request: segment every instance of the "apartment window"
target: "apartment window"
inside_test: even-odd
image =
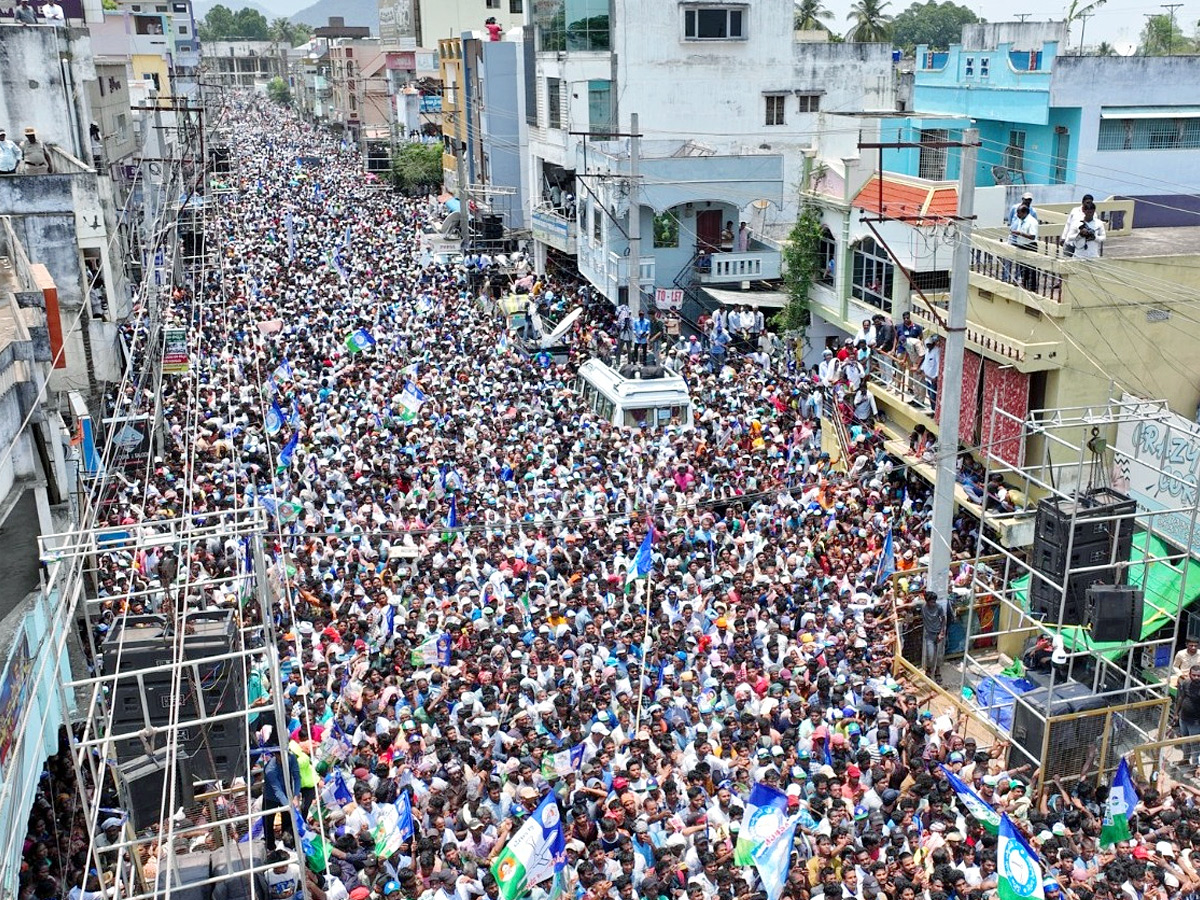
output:
[[[990,71],[990,58],[986,57],[980,58],[980,77],[985,78],[989,77]]]
[[[183,36],[188,34],[188,27],[184,25],[177,26],[177,28],[179,35]]]
[[[785,124],[785,95],[767,95],[765,98],[765,124],[768,126],[781,126]]]
[[[602,219],[603,213],[601,207],[594,199],[591,204],[592,231],[594,244],[601,245],[603,241],[603,223]]]
[[[1058,126],[1055,131],[1052,178],[1052,184],[1062,184],[1066,183],[1069,158],[1070,136],[1068,129],[1063,126]]]
[[[537,2],[531,6],[537,37],[537,48],[542,51],[608,51],[611,47],[611,33],[609,13],[609,0],[553,0],[553,2]]]
[[[704,7],[692,9],[686,9],[684,15],[684,37],[689,40],[740,40],[746,37],[744,29],[745,16],[743,7]]]
[[[966,57],[965,64],[965,77],[969,78],[974,77],[975,63],[975,57]]]
[[[588,103],[589,129],[592,134],[597,135],[607,134],[613,131],[612,112],[612,100],[611,81],[605,80],[590,80],[588,84]]]
[[[562,129],[562,79],[550,78],[546,80],[547,92],[548,127],[552,129]]]
[[[176,13],[181,13],[185,14],[189,12],[189,7],[187,3],[174,3],[172,6],[173,11]]]
[[[920,141],[921,145],[918,164],[919,168],[918,173],[919,177],[934,180],[944,180],[946,172],[946,148],[926,145],[940,143],[948,141],[948,131],[941,129],[927,129],[920,132]]]
[[[125,114],[118,114],[115,118],[115,130],[119,140],[123,142],[128,139],[128,123]]]
[[[509,8],[510,14],[523,14],[523,0],[509,0]]]
[[[803,113],[814,113],[819,111],[820,107],[820,94],[816,93],[803,93],[798,95],[798,112]]]
[[[500,9],[501,5],[501,0],[486,0],[485,8],[490,9]]]
[[[161,13],[165,13],[169,11],[168,6],[164,5],[159,5],[155,7],[156,11]]]
[[[679,219],[669,211],[653,217],[653,248],[658,249],[673,249],[679,247]]]
[[[1102,119],[1100,123],[1098,150],[1103,151],[1166,149],[1200,149],[1200,118],[1164,118],[1160,119]]]
[[[829,228],[823,227],[818,250],[820,268],[817,278],[820,283],[833,286],[835,282],[837,251],[836,242]]]
[[[872,238],[865,238],[854,248],[851,293],[855,298],[890,314],[892,309],[892,294],[894,274],[894,268],[886,252]]]
[[[158,73],[143,73],[142,78],[145,80],[149,80],[153,83],[155,90],[161,90],[160,77]]]
[[[1014,174],[1024,174],[1024,154],[1026,135],[1025,131],[1011,130],[1004,157],[1004,165]]]

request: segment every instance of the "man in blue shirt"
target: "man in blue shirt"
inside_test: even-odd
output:
[[[646,317],[645,310],[641,310],[633,325],[633,362],[645,364],[651,327],[651,323]]]

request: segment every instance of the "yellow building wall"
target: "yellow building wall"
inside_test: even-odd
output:
[[[170,99],[173,94],[170,76],[170,71],[165,58],[156,54],[136,54],[131,56],[131,65],[133,78],[143,78],[155,73],[158,77],[159,93],[159,105],[168,108],[172,105]]]

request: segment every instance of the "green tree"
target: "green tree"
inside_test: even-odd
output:
[[[786,332],[796,332],[802,341],[809,319],[809,290],[820,274],[820,252],[822,232],[821,215],[816,206],[806,204],[801,210],[797,220],[782,250],[784,271],[783,280],[788,299],[788,305],[772,318],[773,325]]]
[[[1171,54],[1190,54],[1195,52],[1197,44],[1186,36],[1178,25],[1172,26],[1171,17],[1165,13],[1149,17],[1142,31],[1137,54],[1147,56],[1163,56]]]
[[[1106,57],[1116,56],[1116,52],[1113,46],[1106,41],[1102,41],[1098,46],[1096,50],[1096,55]]]
[[[442,145],[434,143],[406,143],[393,153],[392,178],[397,187],[406,192],[415,192],[435,188],[441,185],[443,180],[442,155]]]
[[[890,40],[892,16],[884,11],[891,4],[886,0],[857,0],[852,5],[847,17],[854,23],[846,35],[847,41],[873,43],[886,42]]]
[[[292,96],[289,85],[282,77],[277,76],[267,83],[266,91],[268,98],[275,102],[286,106],[292,104]]]
[[[828,26],[822,21],[830,18],[832,14],[824,5],[822,0],[799,0],[795,4],[793,29],[798,30],[809,31],[823,29],[828,31]]]
[[[236,39],[251,40],[270,40],[270,29],[266,17],[258,11],[245,7],[234,13],[236,35]]]
[[[980,18],[968,7],[959,5],[949,0],[939,3],[934,0],[927,0],[923,3],[915,2],[894,18],[891,28],[891,38],[894,45],[910,52],[918,45],[925,44],[932,50],[945,50],[953,43],[958,43],[961,39],[962,25],[978,23]]]
[[[231,39],[235,27],[233,11],[223,4],[216,4],[206,15],[199,25],[198,31],[201,41],[214,41]]]

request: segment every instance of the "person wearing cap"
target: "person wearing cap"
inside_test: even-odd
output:
[[[21,151],[17,144],[8,138],[4,129],[0,127],[0,176],[7,175],[15,175],[22,156]]]
[[[1019,208],[1024,206],[1028,209],[1029,213],[1036,221],[1038,217],[1033,195],[1031,191],[1025,190],[1018,201],[1012,204],[1009,208],[1003,223],[1011,230]]]
[[[35,129],[28,127],[24,129],[24,138],[19,147],[21,158],[17,174],[28,175],[50,174],[53,170],[52,162],[48,149],[38,138]]]

